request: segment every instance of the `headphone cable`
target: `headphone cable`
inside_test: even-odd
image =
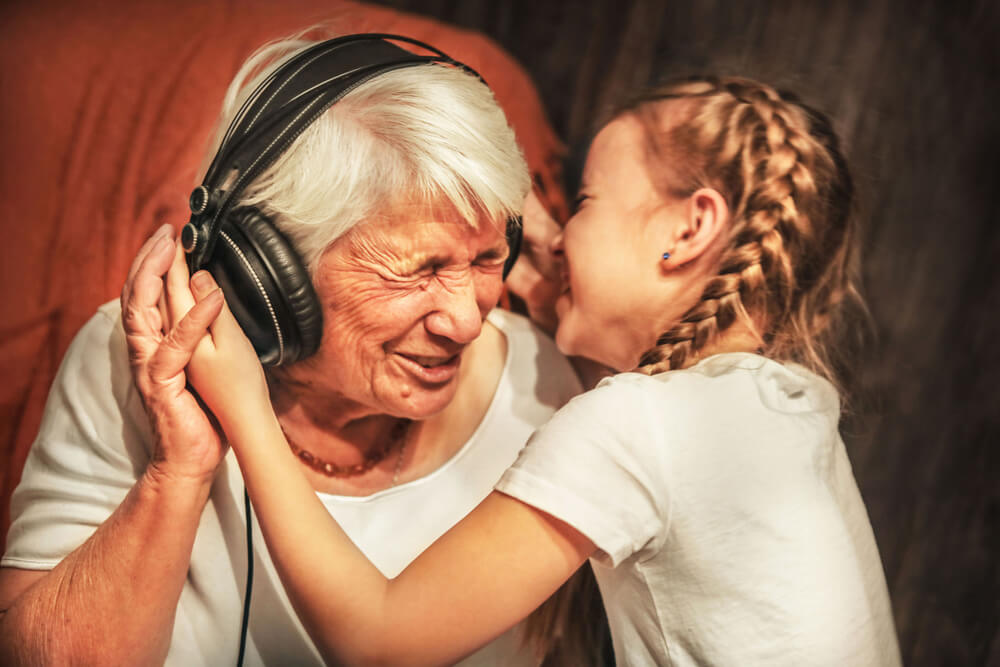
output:
[[[250,498],[245,485],[244,493],[246,524],[247,552],[247,575],[242,616],[239,651],[237,663],[237,667],[242,667],[245,653],[249,622],[249,616],[253,581],[254,561],[252,535],[252,518]]]

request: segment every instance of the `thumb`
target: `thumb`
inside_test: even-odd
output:
[[[205,338],[212,323],[218,316],[224,304],[224,299],[220,289],[216,289],[198,301],[166,336],[150,360],[149,369],[150,376],[153,381],[162,381],[176,376],[187,366],[198,344]]]
[[[227,341],[236,341],[245,339],[245,334],[223,298],[223,303],[218,315],[211,324],[210,328],[213,339],[218,346]],[[198,301],[220,291],[212,275],[207,271],[202,270],[196,273],[191,280],[192,291]]]

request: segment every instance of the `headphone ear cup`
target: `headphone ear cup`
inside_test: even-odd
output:
[[[505,280],[516,262],[519,255],[523,236],[522,218],[519,216],[508,219],[506,225],[506,238],[509,251],[503,267],[502,277]]]
[[[230,308],[254,347],[264,365],[287,364],[308,357],[318,349],[322,334],[322,311],[308,272],[289,242],[267,217],[254,208],[244,208],[233,212],[223,222],[213,255],[206,266],[223,290]]]

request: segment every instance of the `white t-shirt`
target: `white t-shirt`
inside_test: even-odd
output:
[[[594,390],[574,399],[534,436],[496,488],[573,525],[600,549],[592,561],[610,622],[618,665],[899,665],[900,659],[883,571],[870,524],[838,431],[839,400],[831,384],[798,366],[781,364],[750,353],[712,356],[689,369],[648,376],[628,372],[605,380]]]
[[[117,507],[145,468],[152,448],[151,429],[131,377],[117,302],[104,305],[73,340],[52,388],[39,432],[12,500],[12,522],[2,566],[48,571],[90,536]],[[507,338],[507,357],[500,381],[486,415],[471,438],[450,460],[429,475],[364,498],[320,494],[320,498],[352,539],[386,576],[394,576],[485,498],[533,431],[581,388],[572,368],[550,340],[520,316],[497,309],[487,317]],[[236,664],[247,562],[242,478],[232,452],[219,472],[199,526],[187,579],[180,598],[167,664],[181,666]],[[255,569],[246,665],[320,665],[322,661],[290,605],[270,559],[258,523],[254,522]],[[464,661],[460,665],[525,665],[535,663],[512,630]]]

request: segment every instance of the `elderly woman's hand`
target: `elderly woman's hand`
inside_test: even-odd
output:
[[[212,322],[223,306],[222,294],[200,300],[197,304],[188,287],[188,278],[182,252],[173,239],[172,229],[165,225],[142,248],[133,263],[121,295],[122,315],[134,381],[143,400],[154,434],[154,449],[147,473],[162,478],[200,482],[210,482],[225,453],[225,447],[208,415],[189,388],[185,368],[194,350],[205,337],[203,322]]]
[[[524,301],[528,309],[529,315],[536,325],[550,334],[554,332],[558,323],[555,311],[555,302],[560,292],[560,273],[550,249],[552,240],[562,230],[534,193],[530,192],[525,202],[523,217],[523,235],[521,253],[506,281],[509,289]]]

